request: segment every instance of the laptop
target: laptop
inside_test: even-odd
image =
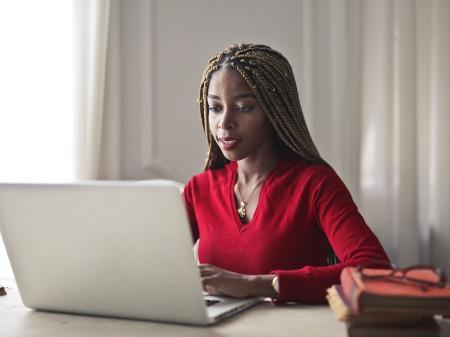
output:
[[[63,184],[0,184],[0,229],[23,302],[28,307],[41,310],[199,325],[209,325],[258,303],[260,298],[239,299],[226,297],[206,296],[202,290],[200,274],[194,257],[192,237],[186,212],[178,185],[172,181],[119,182],[94,182]]]

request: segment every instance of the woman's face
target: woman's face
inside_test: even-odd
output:
[[[223,68],[214,72],[210,80],[208,91],[209,125],[212,134],[226,159],[231,161],[235,161],[254,156],[259,154],[264,155],[273,148],[273,134],[272,127],[262,110],[256,98],[248,85],[238,72],[229,68]]]

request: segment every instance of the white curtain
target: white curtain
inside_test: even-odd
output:
[[[118,125],[119,121],[118,110],[119,104],[117,100],[119,96],[116,92],[118,84],[118,72],[115,67],[118,61],[116,57],[117,41],[118,41],[117,2],[111,4],[111,0],[74,0],[74,12],[75,74],[76,157],[76,179],[83,180],[106,178],[117,178],[119,174],[118,162],[119,140]]]
[[[422,255],[424,259],[445,267],[446,271],[450,273],[450,122],[450,2],[445,0],[434,0],[429,3],[416,0],[417,37],[416,54],[417,58],[416,95],[416,104],[418,129],[417,136],[417,178],[418,219],[421,236]]]
[[[363,10],[362,107],[362,131],[361,192],[362,208],[380,231],[394,261],[401,266],[421,261],[438,265],[450,272],[450,250],[448,246],[450,238],[450,218],[449,214],[450,198],[450,141],[448,130],[450,123],[449,99],[450,95],[450,45],[450,4],[448,0],[419,1],[398,0],[393,1],[365,1]]]
[[[403,266],[418,263],[432,263],[450,272],[450,16],[450,0],[384,0],[374,1],[345,0],[312,2],[304,0],[302,16],[313,17],[308,37],[302,36],[302,41],[316,41],[304,47],[303,54],[309,55],[303,63],[300,78],[306,79],[302,86],[316,89],[304,97],[304,104],[313,135],[323,156],[329,160],[349,187],[365,219],[378,236],[396,265]],[[313,78],[308,76],[310,66],[313,70]]]

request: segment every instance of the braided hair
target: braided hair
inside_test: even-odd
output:
[[[209,61],[201,79],[199,102],[203,128],[207,138],[209,148],[205,165],[205,170],[223,167],[228,161],[223,155],[220,149],[214,140],[208,123],[209,111],[207,100],[209,85],[212,74],[219,69],[227,67],[231,68],[238,72],[250,87],[263,111],[271,124],[277,136],[277,142],[281,146],[287,148],[304,160],[316,163],[322,163],[329,166],[321,157],[313,142],[305,121],[301,106],[292,68],[286,58],[280,53],[265,45],[249,44],[239,44],[230,46],[214,56]]]

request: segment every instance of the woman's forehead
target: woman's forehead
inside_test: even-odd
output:
[[[239,72],[229,67],[225,67],[218,70],[213,73],[210,80],[208,90],[208,95],[217,95],[227,91],[252,92],[246,81],[244,79],[239,73]]]

